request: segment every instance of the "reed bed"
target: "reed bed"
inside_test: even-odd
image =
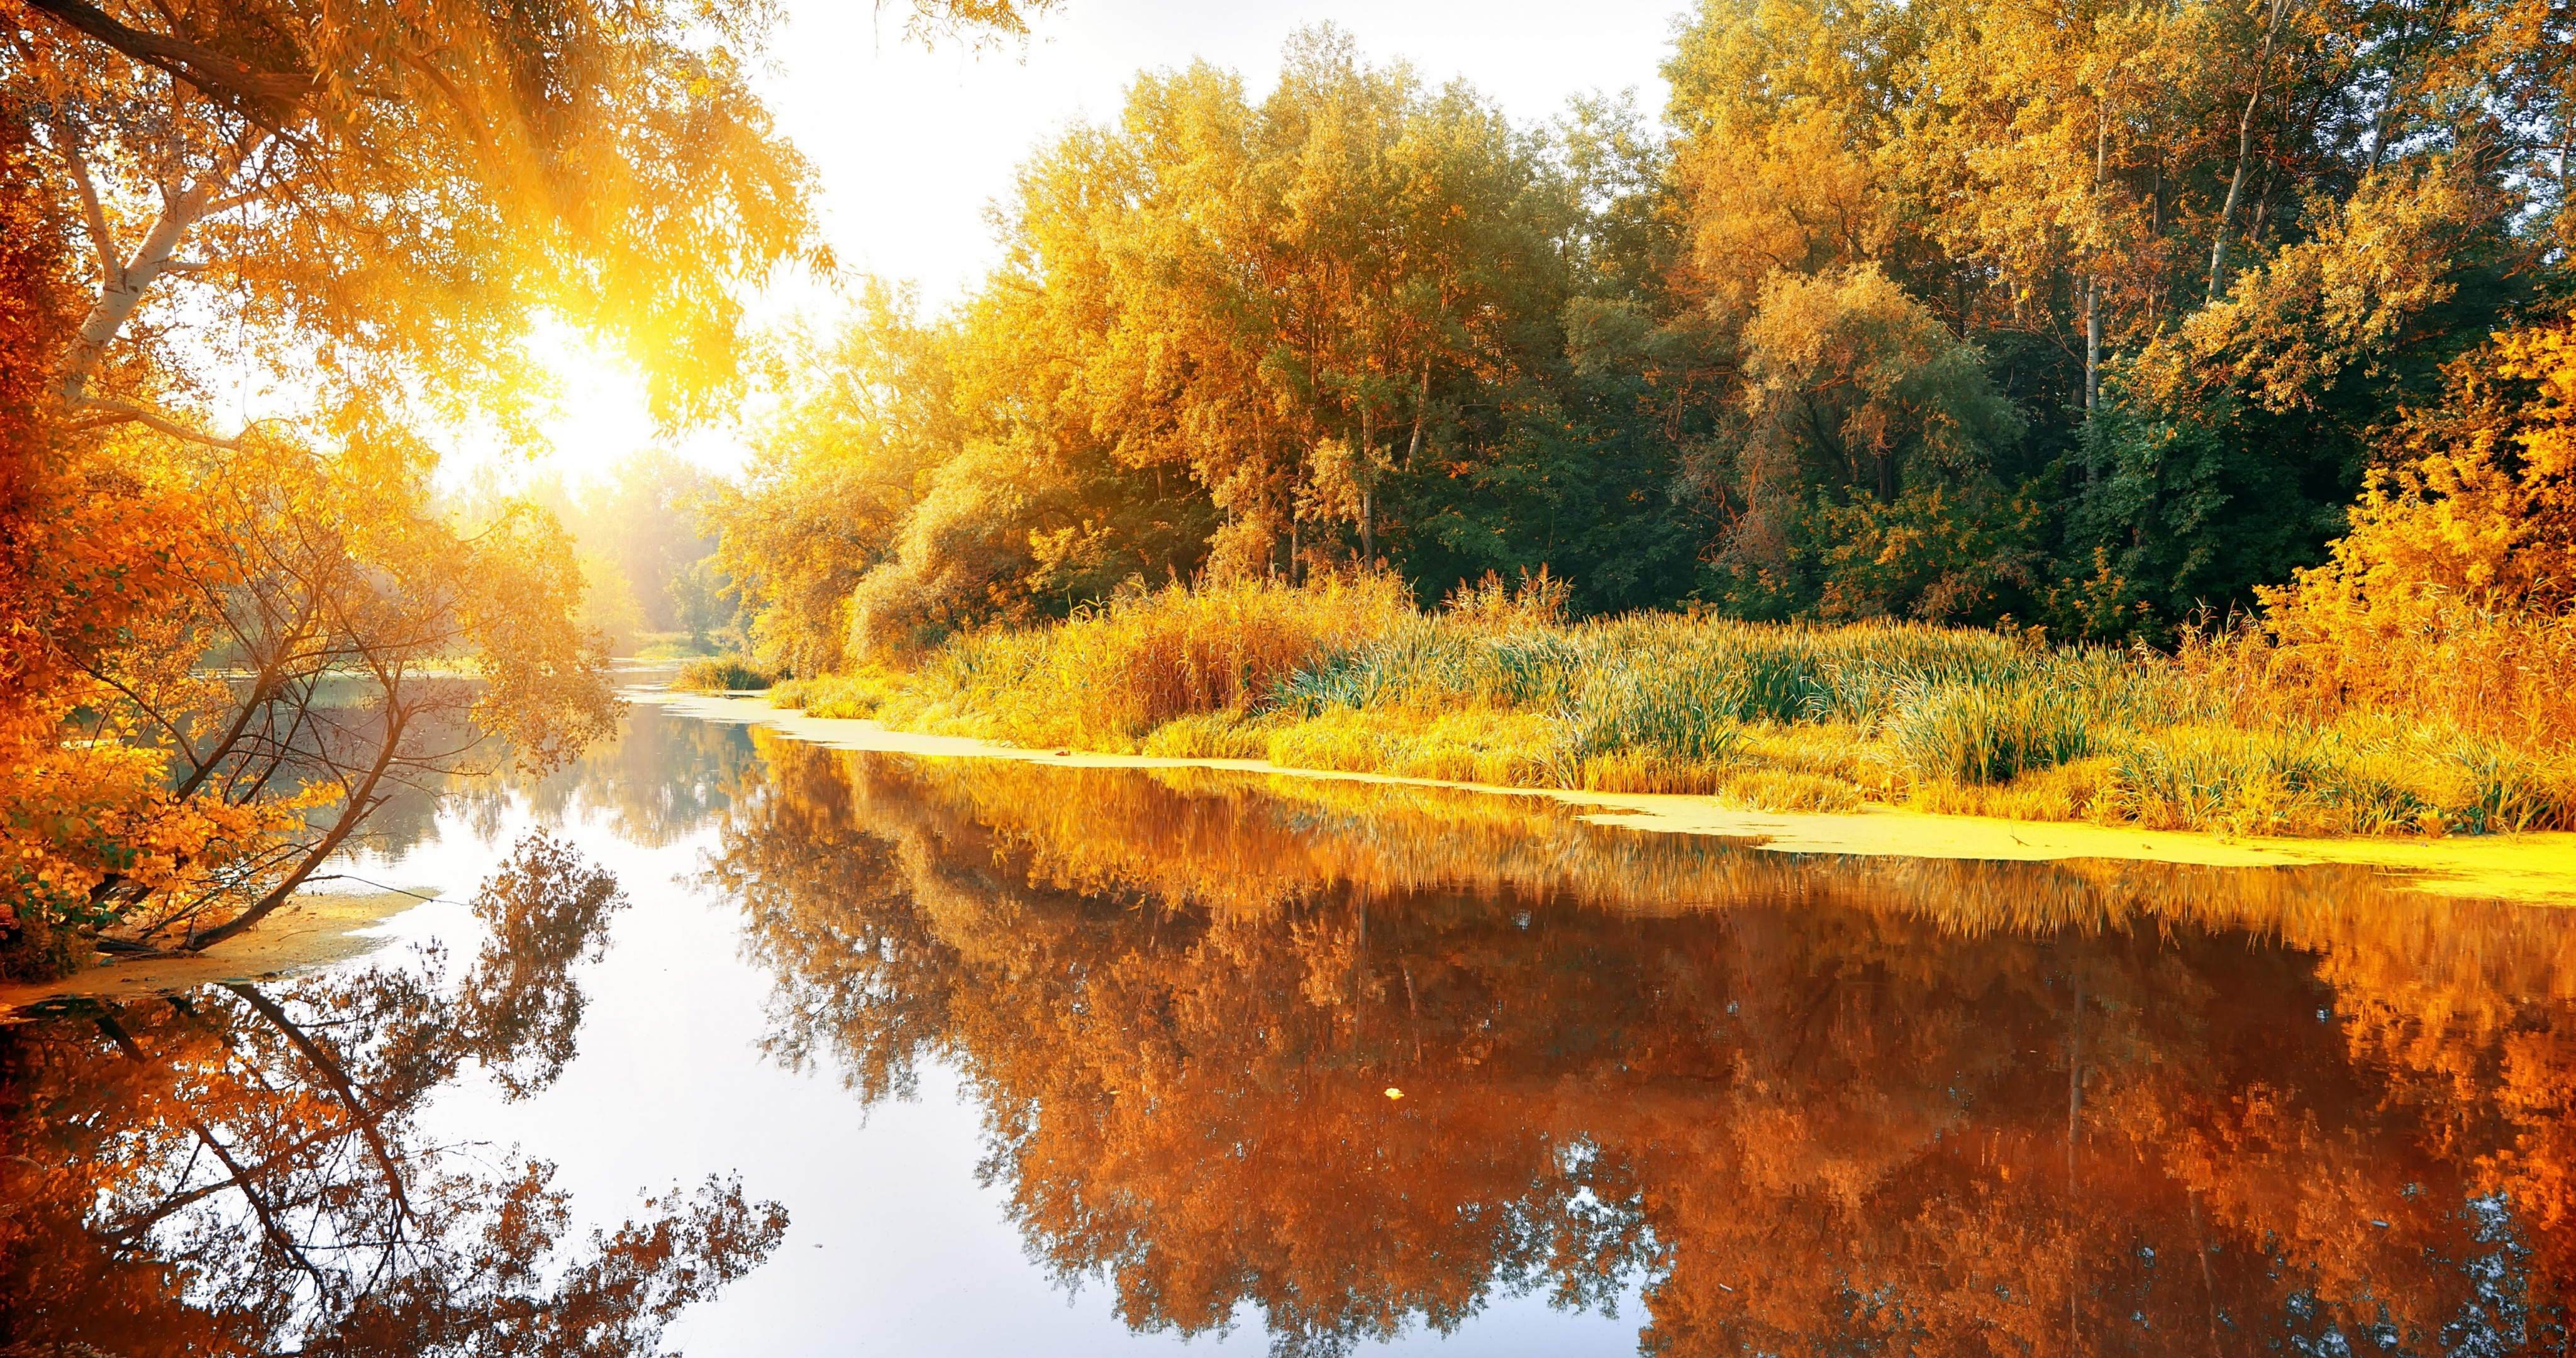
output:
[[[787,676],[781,673],[760,667],[739,656],[719,656],[692,660],[682,665],[672,679],[672,687],[686,691],[700,692],[753,691],[770,689]]]
[[[2021,634],[1900,624],[1768,625],[1670,613],[1566,622],[1560,590],[1542,577],[1509,591],[1492,581],[1426,613],[1385,576],[1296,588],[1266,583],[1128,595],[1058,626],[960,637],[907,673],[880,671],[787,684],[772,700],[824,715],[874,715],[892,726],[1041,746],[1184,757],[1266,760],[1281,765],[1518,786],[1711,795],[1767,810],[1840,811],[1875,802],[2030,819],[2081,819],[2251,834],[2480,833],[2576,828],[2576,767],[2565,747],[2505,722],[2400,715],[2342,693],[2328,703],[2293,678],[2249,679],[2253,644],[2197,642],[2180,655],[2047,645]]]

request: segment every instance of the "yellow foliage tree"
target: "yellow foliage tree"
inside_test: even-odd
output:
[[[2576,323],[2499,333],[2491,345],[2450,365],[2449,397],[2440,411],[2416,414],[2395,442],[2396,462],[2372,477],[2328,561],[2261,595],[2287,672],[2311,684],[2329,701],[2444,713],[2474,728],[2562,743],[2576,727],[2576,438]]]
[[[515,339],[545,311],[618,343],[644,362],[658,415],[675,422],[711,411],[737,376],[738,285],[788,261],[830,267],[812,232],[807,167],[774,130],[746,77],[775,13],[768,7],[359,3],[0,0],[0,556],[0,950],[12,970],[68,967],[75,933],[109,926],[206,945],[249,925],[313,875],[404,782],[493,766],[503,748],[543,764],[599,732],[612,709],[596,643],[574,622],[582,580],[559,530],[523,505],[468,533],[431,509],[421,421],[479,412],[524,435],[533,382]],[[237,336],[231,359],[308,397],[317,414],[300,429],[208,433],[186,330]],[[1051,0],[925,0],[910,7],[917,30],[989,37]]]

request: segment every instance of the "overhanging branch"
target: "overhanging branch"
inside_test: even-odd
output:
[[[103,428],[125,423],[139,423],[168,436],[204,446],[238,452],[241,445],[241,436],[226,438],[187,426],[141,406],[115,399],[91,396],[83,401],[84,408],[100,412],[98,417],[82,421],[78,427],[84,429]]]
[[[320,85],[316,77],[307,72],[263,70],[225,54],[185,40],[133,28],[83,0],[25,0],[29,7],[45,14],[67,28],[189,84],[204,93],[237,107],[244,115],[272,129]]]

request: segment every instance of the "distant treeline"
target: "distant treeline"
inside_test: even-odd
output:
[[[1134,578],[1287,576],[1382,558],[1429,601],[1485,572],[1550,566],[1584,613],[1695,604],[1739,617],[2042,623],[2060,638],[2167,638],[2197,608],[2231,609],[2323,558],[2372,468],[2390,466],[2478,372],[2490,334],[2563,314],[2565,46],[2500,3],[2072,6],[2006,14],[1979,0],[1712,0],[1687,24],[1665,66],[1674,94],[1660,128],[1617,98],[1581,100],[1550,126],[1517,126],[1463,82],[1430,89],[1405,65],[1372,65],[1330,29],[1291,42],[1277,89],[1255,103],[1238,75],[1204,65],[1140,75],[1115,122],[1077,127],[1030,160],[997,215],[1008,257],[967,302],[925,319],[902,290],[870,289],[862,315],[812,356],[808,385],[722,517],[727,566],[749,586],[770,658],[807,672],[979,623],[1059,615]]]

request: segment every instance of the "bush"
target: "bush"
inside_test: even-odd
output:
[[[781,672],[775,673],[757,668],[739,656],[722,656],[692,661],[682,666],[672,681],[672,687],[685,691],[714,692],[765,690],[788,676]]]

